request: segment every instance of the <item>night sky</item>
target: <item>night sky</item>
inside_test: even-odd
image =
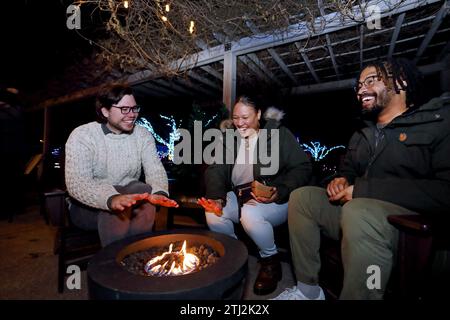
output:
[[[89,50],[89,45],[72,31],[66,28],[66,9],[69,1],[48,0],[44,1],[32,0],[16,0],[3,3],[0,10],[1,20],[2,58],[0,64],[1,69],[0,82],[5,85],[14,85],[25,91],[32,91],[44,87],[47,81],[59,75],[67,65],[71,64],[79,54]]]

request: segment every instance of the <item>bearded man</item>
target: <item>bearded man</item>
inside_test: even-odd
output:
[[[390,276],[397,248],[398,232],[387,220],[388,215],[406,215],[417,214],[438,215],[449,212],[450,206],[450,95],[446,93],[422,105],[421,77],[416,67],[406,59],[373,62],[360,72],[355,90],[365,121],[364,126],[353,135],[350,141],[345,159],[337,177],[329,183],[326,189],[315,187],[303,187],[291,192],[288,208],[288,220],[293,261],[298,286],[287,289],[275,299],[292,300],[324,299],[324,294],[318,283],[318,276],[321,265],[319,253],[321,232],[334,239],[341,240],[341,249],[344,271],[343,287],[339,299],[382,299]],[[380,271],[380,285],[374,288],[366,284],[371,270],[377,267]]]

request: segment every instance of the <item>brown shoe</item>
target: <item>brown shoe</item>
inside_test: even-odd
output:
[[[258,295],[266,295],[271,293],[276,290],[278,282],[282,277],[282,273],[281,264],[279,260],[278,254],[272,256],[260,259],[261,268],[254,284],[254,293]]]

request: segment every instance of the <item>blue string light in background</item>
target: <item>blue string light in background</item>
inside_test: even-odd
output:
[[[166,147],[166,150],[158,150],[158,156],[161,158],[169,157],[167,158],[172,161],[174,156],[174,150],[175,142],[179,140],[181,137],[177,127],[176,122],[172,115],[169,117],[161,115],[159,116],[164,119],[170,122],[165,124],[171,128],[168,141],[167,141],[155,132],[151,124],[147,119],[142,117],[137,120],[136,125],[142,126],[146,129],[152,134],[156,141]]]
[[[309,145],[305,143],[301,144],[305,152],[309,152],[311,154],[315,161],[319,161],[323,159],[333,150],[340,148],[345,148],[345,146],[341,145],[334,146],[330,148],[326,146],[321,146],[320,142],[316,141],[311,141]]]
[[[140,117],[136,124],[145,128],[151,133],[157,142],[161,144],[163,148],[158,148],[158,155],[161,159],[166,157],[172,162],[174,155],[174,148],[175,144],[181,137],[177,127],[176,120],[172,116],[168,116],[160,115],[161,118],[169,122],[165,124],[170,127],[169,139],[167,140],[164,139],[159,135],[155,132],[150,122],[146,118]],[[323,159],[332,151],[339,148],[345,148],[344,144],[331,147],[322,146],[320,142],[316,141],[312,141],[308,144],[304,143],[300,144],[305,152],[309,152],[315,161],[319,161]],[[202,126],[207,127],[218,115],[217,113]],[[298,137],[296,141],[299,141]]]

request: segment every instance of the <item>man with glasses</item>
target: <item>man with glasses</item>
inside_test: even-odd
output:
[[[98,230],[102,246],[126,237],[151,231],[155,217],[155,205],[178,207],[176,202],[168,198],[168,181],[166,172],[157,154],[154,138],[146,129],[134,125],[141,107],[137,105],[130,87],[122,85],[115,85],[106,88],[97,96],[96,109],[98,120],[75,128],[67,140],[65,152],[65,177],[67,189],[71,197],[70,218],[75,225],[86,230]],[[143,169],[145,183],[139,181]]]
[[[324,299],[324,294],[318,283],[318,275],[321,265],[319,254],[321,232],[334,239],[341,240],[341,249],[344,272],[343,286],[340,299],[382,299],[390,276],[398,240],[398,231],[387,222],[387,215],[421,214],[436,215],[448,213],[450,208],[450,95],[447,93],[424,104],[420,81],[421,77],[416,67],[406,59],[372,62],[360,72],[355,90],[366,123],[351,138],[343,165],[338,174],[328,185],[326,189],[315,187],[303,187],[291,192],[288,208],[288,219],[293,262],[298,285],[287,289],[275,299],[294,300]],[[379,270],[379,286],[368,286],[368,279],[375,269]]]

